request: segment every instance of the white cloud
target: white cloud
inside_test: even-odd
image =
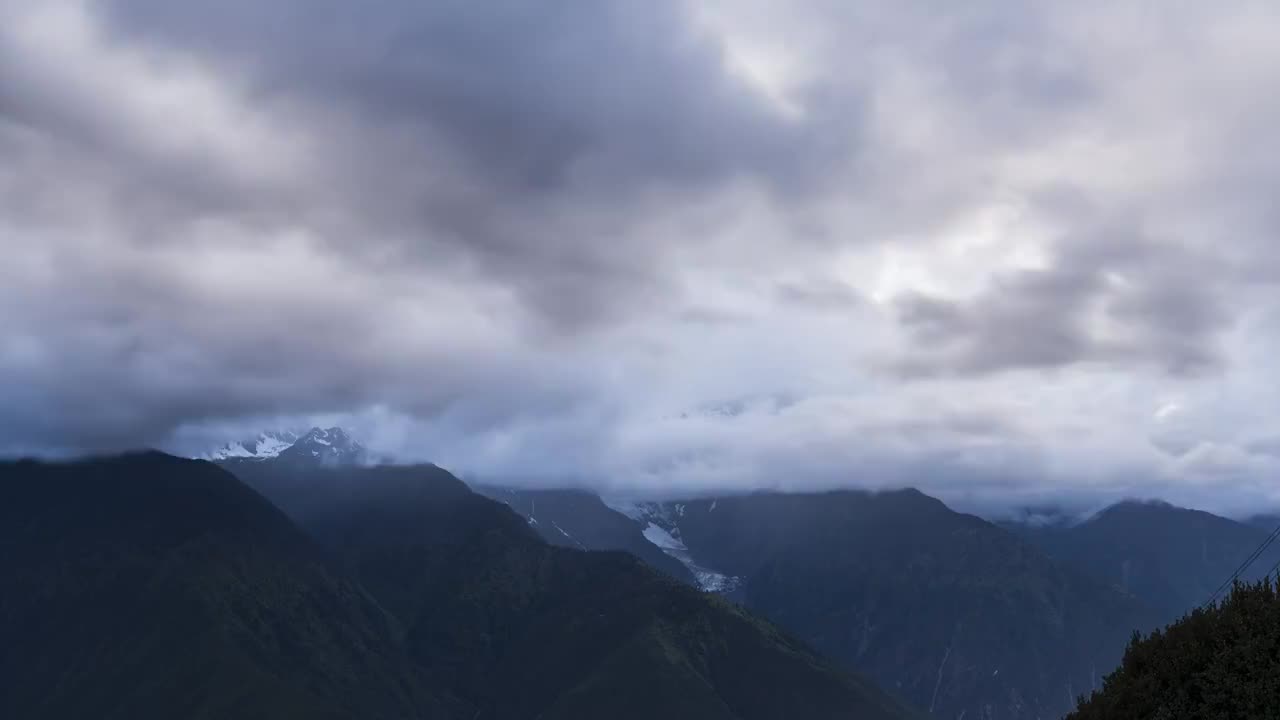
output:
[[[979,2],[963,9],[924,3],[630,3],[571,6],[572,23],[549,18],[561,54],[526,28],[542,17],[471,8],[461,15],[395,3],[339,23],[247,2],[177,7],[140,0],[21,2],[0,3],[0,386],[10,389],[0,448],[77,450],[144,443],[202,443],[207,433],[317,413],[355,424],[379,448],[485,475],[665,488],[915,484],[961,503],[1017,503],[1058,496],[1148,494],[1228,508],[1275,499],[1263,481],[1275,468],[1261,441],[1280,435],[1271,365],[1280,331],[1274,307],[1277,162],[1273,137],[1280,105],[1267,91],[1280,77],[1280,12],[1264,2],[1172,3],[1155,16],[1138,3]],[[281,16],[315,24],[272,36]],[[466,42],[417,40],[439,26]]]

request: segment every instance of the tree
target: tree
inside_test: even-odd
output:
[[[1280,711],[1280,587],[1268,578],[1252,584],[1235,584],[1229,597],[1218,604],[1195,610],[1163,630],[1154,631],[1148,636],[1134,635],[1119,669],[1105,679],[1102,689],[1080,703],[1068,720],[1168,720],[1193,718],[1235,720],[1274,718]]]

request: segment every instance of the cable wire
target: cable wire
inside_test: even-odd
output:
[[[1280,526],[1277,526],[1268,536],[1214,592],[1210,598],[1199,607],[1205,608],[1214,602],[1225,589],[1229,587],[1280,537]],[[1273,572],[1280,568],[1280,562],[1271,571]]]

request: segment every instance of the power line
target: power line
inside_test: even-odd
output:
[[[1280,537],[1280,526],[1277,526],[1268,536],[1241,564],[1230,577],[1221,584],[1207,601],[1200,606],[1204,608],[1213,603],[1225,589],[1233,584],[1239,577],[1251,565]],[[1280,566],[1279,562],[1270,572],[1275,572]]]
[[[1267,576],[1269,578],[1273,574],[1280,570],[1280,561],[1279,559],[1269,572]],[[1280,577],[1277,577],[1277,585],[1280,586]]]

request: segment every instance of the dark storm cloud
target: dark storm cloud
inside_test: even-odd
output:
[[[450,150],[467,155],[490,182],[535,192],[551,192],[582,179],[605,188],[668,181],[680,184],[719,179],[726,173],[785,167],[801,133],[786,126],[742,86],[725,75],[717,46],[691,26],[682,4],[673,1],[593,3],[581,0],[552,4],[515,0],[496,3],[379,1],[355,6],[334,0],[176,4],[146,0],[113,0],[111,18],[116,32],[142,42],[159,42],[203,53],[251,73],[261,96],[301,94],[349,109],[377,126],[417,128],[446,142],[443,148],[420,147],[419,161]]]
[[[693,25],[682,2],[586,2],[416,3],[391,0],[362,4],[293,1],[166,4],[149,0],[115,0],[108,16],[114,35],[138,44],[180,49],[248,79],[256,103],[285,106],[320,119],[306,127],[337,158],[314,202],[333,208],[331,194],[347,214],[344,237],[330,240],[340,252],[426,264],[448,261],[496,275],[518,290],[548,324],[577,328],[625,311],[625,305],[674,288],[663,285],[664,244],[697,242],[697,236],[632,238],[636,217],[678,212],[704,193],[738,181],[765,183],[771,192],[802,193],[850,150],[803,123],[791,122],[726,71],[719,46]]]

